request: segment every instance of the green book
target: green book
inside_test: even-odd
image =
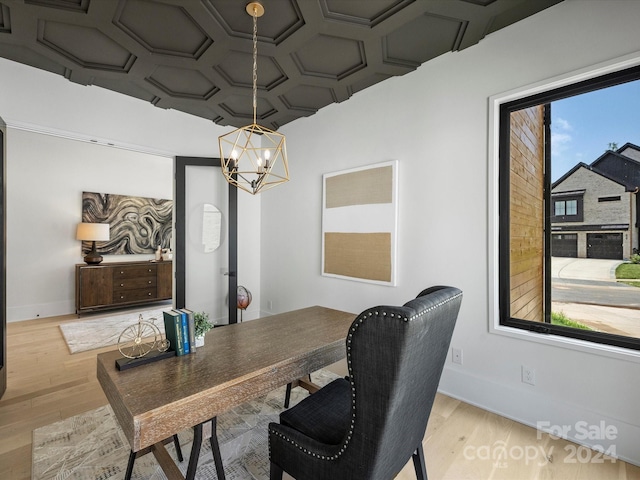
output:
[[[165,331],[166,338],[169,342],[169,349],[175,351],[177,355],[184,355],[184,346],[182,340],[182,321],[181,314],[174,310],[173,310],[163,312]]]

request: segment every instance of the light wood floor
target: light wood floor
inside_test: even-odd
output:
[[[563,440],[553,440],[533,429],[440,394],[434,406],[424,442],[429,479],[516,479],[598,479],[640,479],[640,468],[620,461],[615,462],[592,451]],[[31,478],[32,429],[105,405],[107,401],[96,379],[96,354],[115,347],[70,355],[58,327],[60,323],[78,320],[74,315],[8,324],[7,346],[8,388],[0,403],[0,479],[22,480]],[[408,464],[395,480],[414,480],[415,476],[412,465]],[[332,366],[337,373],[342,374],[343,364]]]

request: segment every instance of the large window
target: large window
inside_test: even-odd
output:
[[[628,127],[640,123],[640,66],[512,101],[500,105],[499,158],[499,300],[500,324],[546,335],[556,335],[640,350],[640,266],[632,263],[634,253],[638,251],[640,206],[640,131]],[[596,278],[609,267],[614,271],[621,266],[629,267],[629,276],[638,275],[638,281],[623,282],[612,273],[610,278]],[[595,306],[617,309],[619,318],[636,318],[637,322],[618,321],[615,314],[598,318],[596,312],[604,310]],[[591,132],[606,133],[598,146],[591,145],[597,135]],[[577,274],[578,266],[586,271]]]

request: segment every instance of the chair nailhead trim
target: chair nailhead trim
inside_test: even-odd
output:
[[[350,355],[347,355],[347,359],[350,382],[352,390],[352,417],[349,431],[338,453],[331,456],[320,455],[307,449],[280,433],[269,429],[269,432],[283,439],[287,442],[293,445],[308,455],[325,460],[337,460],[345,451],[352,437],[355,425],[356,395],[356,391],[353,379],[354,377],[352,369],[352,365]],[[462,292],[437,304],[433,305],[411,317],[403,317],[398,314],[398,318],[405,322],[411,321],[421,316],[430,311],[435,309],[460,297]],[[352,337],[356,330],[364,322],[364,317],[360,317],[359,321],[354,322],[348,335],[347,342],[347,351],[350,352],[351,348]],[[370,311],[366,316],[369,318],[374,314]],[[382,311],[382,316],[387,316],[387,312]],[[377,310],[374,315],[378,316],[380,315]],[[393,318],[395,318],[393,313],[388,314]],[[270,455],[270,445],[269,447],[269,457]]]

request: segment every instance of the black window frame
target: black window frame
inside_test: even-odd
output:
[[[583,204],[583,195],[561,196],[554,196],[552,193],[551,200],[551,208],[550,212],[552,216],[550,221],[553,223],[560,223],[581,222],[584,220],[583,211],[584,213]],[[567,202],[569,201],[576,201],[576,214],[566,214],[566,206],[564,215],[555,215],[556,205],[559,202]]]
[[[619,195],[617,196],[608,196],[598,197],[598,203],[609,202],[621,201],[621,196]]]
[[[545,210],[544,233],[544,322],[532,321],[512,317],[510,313],[510,199],[510,122],[511,114],[520,110],[541,105],[545,105],[545,161],[551,158],[550,111],[550,104],[555,101],[634,81],[640,80],[640,65],[621,70],[503,103],[499,105],[499,150],[498,209],[499,213],[498,228],[498,290],[499,322],[500,326],[510,327],[544,335],[552,335],[640,351],[640,338],[583,330],[551,324],[551,242],[553,213],[551,169],[544,167],[544,205]]]

